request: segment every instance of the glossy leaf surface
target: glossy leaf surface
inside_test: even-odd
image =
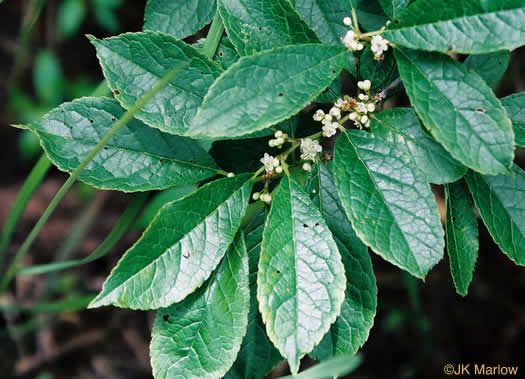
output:
[[[81,173],[79,179],[97,188],[106,189],[114,189],[129,192],[159,189],[193,183],[209,178],[217,173],[217,167],[211,157],[194,141],[188,138],[170,135],[149,127],[134,118],[122,128],[94,158]],[[62,171],[72,172],[84,158],[108,132],[115,123],[125,112],[116,100],[105,98],[82,98],[72,102],[63,104],[46,115],[37,123],[30,127],[40,137],[42,145],[53,163]]]
[[[449,153],[430,136],[425,133],[414,111],[409,108],[397,108],[377,113],[372,122],[370,128],[373,134],[382,136],[394,144],[400,149],[411,157],[416,167],[424,173],[429,182],[439,184],[454,182],[464,176],[467,172],[467,168],[454,159]]]
[[[246,330],[250,300],[248,276],[248,259],[243,234],[239,233],[218,267],[209,280],[194,293],[179,303],[158,311],[154,323],[150,348],[151,362],[155,378],[165,379],[185,377],[200,378],[221,378],[232,365],[240,348]]]
[[[179,72],[170,80],[169,84],[162,89],[137,113],[136,117],[151,126],[172,134],[183,134],[190,125],[209,88],[222,71],[221,67],[209,59],[197,49],[168,35],[149,31],[151,32],[129,33],[100,40],[90,37],[91,41],[97,49],[97,55],[108,83],[116,98],[124,108],[129,109],[141,99],[147,91],[157,83],[174,68],[182,64],[186,67]]]
[[[339,136],[334,153],[334,170],[338,192],[347,215],[360,239],[386,260],[419,278],[424,278],[428,272],[443,257],[444,237],[436,202],[424,175],[412,165],[411,159],[386,140],[361,131],[348,131]]]
[[[508,173],[514,157],[513,146],[514,135],[511,124],[501,103],[483,80],[477,74],[470,72],[463,66],[445,55],[407,50],[396,49],[395,54],[400,74],[411,102],[418,115],[437,141],[447,149],[453,157],[468,167],[485,174]]]
[[[457,293],[463,296],[467,294],[469,285],[472,280],[475,265],[478,254],[479,245],[478,238],[478,225],[469,191],[466,185],[463,181],[445,185],[446,215],[446,232],[447,250],[450,262],[450,268],[454,283]]]
[[[123,308],[142,309],[155,309],[168,306],[183,299],[201,285],[216,267],[234,238],[239,227],[247,205],[252,185],[249,174],[214,181],[185,197],[164,206],[139,240],[126,252],[105,282],[102,290],[90,305],[91,308],[112,304]]]
[[[525,266],[525,172],[517,166],[513,165],[512,175],[486,176],[471,172],[465,178],[477,209],[494,240],[508,257],[517,264]]]
[[[331,233],[319,211],[298,183],[284,176],[274,197],[263,235],[262,249],[257,280],[257,296],[268,336],[284,357],[288,359],[292,373],[297,374],[299,367],[300,358],[311,351],[321,340],[339,314],[344,297],[345,284],[344,271],[339,252]]]
[[[348,52],[344,47],[318,44],[289,46],[265,51],[258,54],[242,58],[228,69],[211,87],[187,135],[197,137],[219,138],[240,136],[264,129],[287,119],[301,110],[321,93],[332,82],[342,69],[348,57]]]
[[[525,16],[525,3],[521,0],[419,0],[414,2],[398,17],[387,28],[384,37],[398,45],[414,49],[445,52],[451,51],[468,54],[478,54],[498,51],[504,49],[513,49],[525,44],[525,27],[523,23]]]

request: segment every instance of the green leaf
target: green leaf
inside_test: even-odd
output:
[[[158,379],[179,378],[221,378],[232,365],[239,350],[247,326],[250,297],[248,278],[248,259],[243,234],[239,232],[232,245],[220,264],[209,280],[194,293],[181,302],[166,309],[159,310],[154,322],[150,352],[154,377]]]
[[[475,204],[486,226],[494,240],[508,257],[517,264],[525,266],[525,172],[514,164],[512,171],[512,175],[486,176],[471,172],[465,177],[467,183]]]
[[[378,62],[378,61],[374,59],[374,54],[368,45],[364,50],[360,57],[360,77],[365,78],[371,81],[371,87],[373,90],[386,85],[393,81],[398,75],[395,59],[390,51],[383,55],[384,59]]]
[[[298,112],[313,100],[334,80],[342,69],[348,57],[348,52],[344,47],[318,44],[288,46],[265,51],[252,56],[244,57],[228,69],[211,87],[187,135],[191,136],[216,138],[242,136],[271,126],[290,117]]]
[[[295,0],[295,9],[308,25],[310,25],[322,42],[336,44],[341,43],[341,39],[349,29],[343,22],[343,19],[351,15],[351,8],[349,0]]]
[[[167,86],[160,90],[135,116],[150,126],[172,134],[183,134],[191,124],[193,118],[209,88],[222,71],[221,67],[209,59],[198,50],[171,36],[154,32],[141,32],[139,33],[128,33],[102,40],[89,37],[96,49],[98,57],[109,85],[116,97],[125,109],[129,109],[141,99],[148,89],[158,82],[175,67],[182,64],[186,64],[186,68],[177,73]]]
[[[144,26],[144,30],[149,30],[167,33],[173,36],[177,39],[181,39],[194,34],[204,27],[204,26],[211,21],[216,11],[216,0],[179,0],[175,1],[169,0],[148,0],[145,11],[144,17],[145,21]]]
[[[513,146],[514,137],[511,124],[501,103],[483,80],[473,72],[468,72],[465,67],[447,56],[439,54],[396,49],[395,54],[400,74],[411,102],[418,115],[437,141],[441,143],[456,159],[465,165],[481,173],[490,174],[508,173],[514,157]]]
[[[190,185],[187,185],[170,188],[157,193],[145,207],[140,216],[135,222],[133,226],[134,229],[140,229],[144,230],[153,220],[160,209],[166,204],[179,199],[198,189],[194,183]]]
[[[469,284],[472,280],[474,268],[478,254],[479,245],[478,240],[478,225],[474,211],[472,201],[467,187],[463,180],[455,183],[445,185],[446,217],[446,232],[447,250],[450,261],[450,268],[454,283],[457,293],[463,296],[467,296]]]
[[[218,64],[225,70],[238,61],[240,57],[228,37],[224,35],[221,39],[212,60]],[[202,38],[192,45],[197,48],[202,49],[206,41],[206,38]]]
[[[314,203],[318,206],[332,234],[341,254],[347,281],[345,295],[340,314],[321,342],[310,355],[320,360],[324,360],[335,355],[347,353],[355,353],[366,341],[372,326],[377,306],[377,288],[371,260],[368,249],[357,237],[346,215],[337,192],[335,181],[330,171],[322,164],[317,164],[312,169],[312,174],[306,188],[313,198]]]
[[[123,127],[119,131],[81,173],[79,179],[97,188],[104,189],[114,189],[127,192],[152,190],[193,183],[206,179],[216,174],[218,170],[212,158],[192,139],[166,134],[145,125],[134,118]],[[62,171],[70,172],[77,168],[82,160],[100,141],[125,112],[115,99],[104,98],[83,98],[63,104],[46,115],[37,123],[30,127],[40,137],[42,146],[53,163]]]
[[[407,7],[410,2],[410,0],[379,0],[379,2],[386,15],[392,20],[396,18],[399,14],[403,10]]]
[[[251,55],[259,51],[281,46],[314,42],[320,42],[315,34],[296,12],[288,0],[218,0],[218,9],[222,19],[229,38],[241,56]]]
[[[339,314],[344,297],[345,283],[344,270],[338,249],[320,212],[297,182],[284,176],[274,197],[264,232],[257,280],[260,309],[270,339],[288,361],[293,375],[298,372],[301,357],[310,352],[321,340]]]
[[[328,361],[318,364],[297,375],[282,377],[282,379],[330,379],[349,374],[357,368],[361,364],[362,360],[359,355],[346,354],[341,356],[333,358]]]
[[[374,31],[378,30],[385,25],[388,20],[388,18],[384,13],[378,1],[379,0],[348,0],[353,8],[355,8],[359,24],[363,27],[365,31]]]
[[[215,55],[214,60],[225,70],[238,61],[240,57],[234,47],[230,40],[225,36],[223,36],[220,42]]]
[[[58,31],[59,35],[63,38],[67,38],[71,37],[78,31],[82,24],[86,16],[87,11],[86,6],[84,0],[64,0],[61,4],[58,10],[57,17],[57,23]]]
[[[523,20],[525,16],[525,3],[521,0],[502,0],[498,1],[476,0],[418,0],[411,5],[393,22],[389,25],[383,35],[388,40],[402,46],[414,49],[445,52],[450,51],[467,54],[478,54],[492,52],[507,49],[511,50],[525,44],[525,30],[523,26]]]
[[[342,89],[342,82],[340,78],[336,78],[330,85],[330,86],[323,91],[315,100],[314,98],[314,102],[321,103],[333,103],[340,97]]]
[[[264,211],[256,215],[244,228],[245,237],[249,260],[250,296],[250,311],[248,317],[248,322],[247,331],[245,336],[235,363],[225,377],[225,379],[263,379],[282,359],[280,353],[269,340],[266,334],[265,327],[259,312],[259,307],[256,295],[257,287],[257,275],[263,231],[266,218],[266,212]]]
[[[422,171],[430,183],[442,184],[456,181],[466,174],[467,168],[462,165],[450,156],[448,152],[431,137],[424,132],[414,111],[409,108],[397,108],[377,113],[372,120],[370,128],[373,134],[381,136],[394,144],[401,149],[411,157],[416,167]]]
[[[478,55],[471,55],[465,60],[464,64],[468,71],[475,71],[491,88],[495,87],[506,71],[510,61],[510,52],[507,50],[503,50],[497,52]]]
[[[508,115],[511,120],[515,136],[515,144],[522,147],[525,147],[525,91],[520,93],[516,93],[501,99],[501,101],[506,110]]]
[[[443,256],[444,243],[443,232],[436,202],[424,175],[412,165],[410,159],[395,146],[384,139],[362,131],[347,131],[338,138],[334,153],[334,169],[338,191],[343,205],[355,231],[361,240],[386,260],[419,278],[424,278],[428,272]]]
[[[168,306],[183,299],[201,285],[216,267],[233,240],[245,211],[249,198],[252,185],[249,174],[214,181],[185,197],[164,206],[139,240],[126,252],[105,282],[102,290],[95,300],[90,304],[91,308],[112,304],[120,307],[136,309],[155,309]]]

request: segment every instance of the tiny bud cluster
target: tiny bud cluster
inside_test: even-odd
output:
[[[363,50],[364,46],[359,40],[357,35],[356,34],[353,30],[349,30],[342,39],[343,44],[349,49],[353,51],[358,51]]]
[[[272,199],[272,196],[268,193],[264,193],[256,192],[252,195],[252,199],[255,201],[261,200],[262,201],[266,203],[271,203]]]
[[[277,131],[276,131],[274,135],[275,139],[271,139],[268,143],[270,147],[276,147],[281,148],[288,138],[288,135],[279,130]]]
[[[370,95],[371,84],[371,80],[364,80],[357,83],[360,92],[356,99],[346,96],[337,100],[327,115],[321,108],[315,112],[313,119],[322,123],[323,136],[328,138],[333,136],[341,126],[339,121],[342,119],[342,112],[350,112],[347,117],[359,128],[369,127],[370,123],[370,118],[369,114],[376,111],[376,107],[377,99]]]

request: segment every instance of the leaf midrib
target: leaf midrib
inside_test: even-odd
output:
[[[458,278],[461,283],[461,291],[463,295],[465,287],[466,282],[463,277],[459,261],[458,252],[461,250],[458,248],[458,244],[455,225],[452,221],[455,213],[452,205],[449,186],[445,184],[444,188],[445,192],[445,196],[447,207],[447,219],[450,223],[454,245],[454,260],[458,267]],[[455,276],[453,271],[451,275]]]
[[[110,296],[113,293],[131,280],[136,276],[156,262],[160,259],[174,246],[179,243],[186,236],[202,224],[204,220],[205,220],[217,212],[219,208],[229,201],[240,191],[241,191],[246,184],[244,181],[227,199],[217,205],[213,210],[206,215],[199,219],[195,226],[192,227],[187,231],[181,233],[181,237],[176,240],[172,245],[156,258],[136,272],[127,278],[109,292],[102,297],[99,301]],[[152,224],[145,230],[144,234],[148,231]],[[114,271],[118,268],[118,264],[114,269]]]
[[[201,111],[207,103],[212,93],[225,75],[229,74],[230,70],[235,66],[240,65],[246,60],[261,56],[269,56],[268,51],[263,51],[256,54],[242,57],[227,70],[222,73],[211,86],[200,107],[196,115],[194,120],[196,120],[200,118]],[[319,62],[305,70],[288,77],[284,80],[269,87],[265,87],[262,92],[258,92],[253,95],[255,97],[260,97],[260,93],[268,93],[268,88],[273,89],[301,75],[305,75],[320,66],[344,54],[348,54],[347,49],[339,53]],[[243,136],[263,129],[267,126],[261,127],[260,124],[267,112],[264,112],[254,123],[257,127],[237,136]],[[275,121],[274,124],[278,123],[289,118],[289,111],[288,114]],[[301,44],[297,45],[293,45],[294,47],[318,45],[320,46],[323,44]],[[228,108],[222,108],[226,111],[238,105],[238,103],[234,103],[232,102]],[[277,50],[283,49],[283,47],[274,48],[272,52],[277,52]],[[207,135],[210,137],[218,136],[215,134],[208,133]],[[196,129],[199,132],[203,130],[203,126]],[[197,135],[194,130],[192,133],[186,135]],[[235,80],[235,75],[231,77]],[[198,125],[194,121],[193,126],[194,125]],[[289,46],[286,46],[285,49]]]
[[[454,23],[464,19],[482,17],[488,15],[492,15],[497,13],[510,12],[518,10],[525,10],[525,7],[520,7],[518,8],[506,9],[481,13],[472,14],[472,15],[456,17],[444,20],[439,20],[434,22],[430,22],[403,27],[398,28],[394,29],[386,29],[384,33],[392,32],[392,33],[400,31],[406,31],[412,29],[443,23]]]
[[[390,215],[395,221],[396,226],[402,236],[405,243],[409,248],[411,254],[418,268],[420,276],[424,277],[424,274],[419,263],[416,258],[415,254],[413,252],[411,247],[406,238],[404,231],[400,227],[397,219],[392,212],[390,208],[389,204],[384,197],[383,193],[379,188],[376,182],[374,177],[370,171],[367,164],[363,161],[356,147],[345,130],[344,134],[347,139],[352,147],[361,164],[366,170],[370,179],[373,184],[376,191],[380,196]],[[394,259],[394,255],[389,254]],[[355,229],[356,233],[359,232]],[[365,236],[362,237],[365,238]]]
[[[157,155],[152,153],[126,148],[115,146],[109,143],[107,145],[113,149],[122,151],[127,152],[145,155],[158,159],[160,163],[165,163],[161,160],[165,160],[188,166],[192,166],[196,168],[200,168],[205,169],[212,171],[217,171],[217,169],[209,166],[200,165],[195,163],[174,158],[162,156]],[[62,136],[56,134],[52,134],[42,130],[34,131],[40,136],[44,134],[52,137],[63,138]],[[95,146],[98,142],[88,141],[90,140],[80,139],[76,138],[76,139],[71,140],[83,143],[87,145],[91,145]]]
[[[444,160],[451,161],[450,157],[444,154],[442,150],[438,149],[434,151],[427,147],[427,145],[421,143],[413,137],[407,134],[402,130],[394,127],[387,122],[378,117],[374,117],[375,121],[376,120],[386,127],[390,129],[395,133],[399,134],[405,138],[411,141],[415,144],[421,148],[425,150],[430,154],[434,154],[436,153],[440,155]],[[425,139],[429,137],[424,136]],[[431,143],[435,141],[430,140]],[[457,162],[456,165],[457,167]]]
[[[465,122],[471,132],[476,132],[476,130],[471,126],[470,122],[466,120],[464,115],[458,111],[456,107],[448,97],[443,94],[443,93],[434,83],[406,53],[401,49],[396,50],[405,56],[405,57],[410,63],[424,78],[431,87],[435,89],[440,96],[440,98],[445,100],[450,105],[457,115],[459,115]],[[484,145],[491,154],[495,162],[496,162],[504,168],[508,168],[496,157],[492,149],[493,145],[489,145],[484,139],[482,139],[478,133],[471,133],[471,135],[476,135],[477,140]],[[437,131],[441,132],[442,127],[435,122],[433,118],[425,117],[425,119],[431,119],[433,128],[429,128],[433,136],[437,139],[436,132]],[[461,158],[456,158],[462,161],[466,161],[466,155],[462,154]],[[499,125],[497,121],[493,119],[494,122]],[[454,124],[457,130],[457,122]],[[454,143],[457,145],[457,138]],[[454,154],[459,155],[455,152]],[[501,128],[500,130],[504,132]],[[415,108],[418,114],[417,109]]]
[[[94,40],[94,42],[98,43],[101,47],[105,48],[111,52],[118,56],[129,64],[138,67],[146,73],[148,73],[160,81],[161,77],[147,69],[137,62],[133,61],[114,50],[104,43],[104,40]],[[174,78],[168,82],[166,86],[169,86],[188,94],[201,100],[205,98],[190,91],[173,84]],[[187,56],[184,52],[184,58],[191,62],[191,57]],[[110,66],[100,60],[103,67],[108,67]],[[159,35],[163,35],[163,33],[157,32],[149,32],[151,33],[155,33]],[[112,37],[107,40],[121,38],[119,37]],[[219,72],[224,71],[220,66],[216,66],[219,67]],[[174,58],[181,61],[185,59],[180,59]],[[165,68],[164,64],[160,64],[164,67]],[[128,43],[130,41],[125,41]],[[103,70],[106,71],[106,69]]]

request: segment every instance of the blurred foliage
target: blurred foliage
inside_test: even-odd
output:
[[[10,88],[7,101],[7,111],[15,114],[16,123],[27,124],[38,120],[47,112],[63,102],[91,94],[97,87],[97,83],[85,76],[71,78],[66,75],[59,57],[54,48],[44,47],[37,50],[32,61],[32,89],[26,88],[20,85],[15,85]],[[109,33],[117,33],[120,27],[116,11],[123,4],[123,0],[64,0],[59,3],[56,13],[57,22],[53,26],[60,41],[76,38],[80,36],[82,25],[91,17],[96,24]],[[23,131],[20,135],[18,146],[20,159],[31,160],[36,158],[40,153],[41,149],[38,139],[29,131]]]

